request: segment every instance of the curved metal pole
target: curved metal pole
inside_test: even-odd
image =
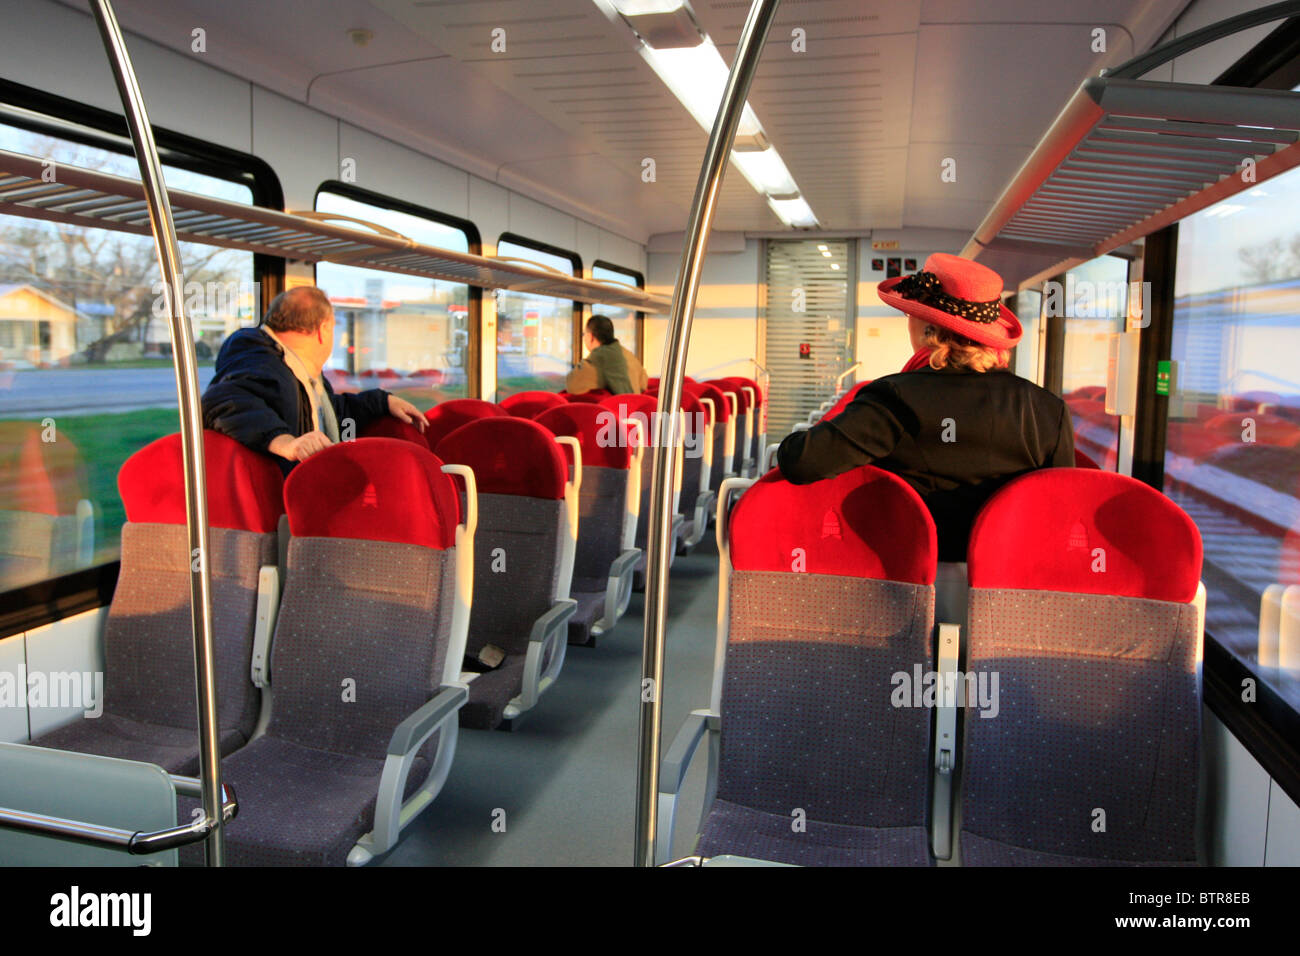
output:
[[[710,136],[694,198],[676,284],[658,402],[658,433],[653,456],[644,630],[638,760],[635,864],[653,867],[656,836],[667,585],[671,545],[672,479],[671,457],[681,430],[681,396],[690,331],[709,231],[738,124],[779,0],[753,0]]]
[[[199,779],[207,833],[204,842],[207,865],[220,867],[224,862],[222,791],[216,700],[204,458],[203,428],[192,327],[184,311],[184,282],[177,239],[158,153],[139,84],[110,0],[89,0],[124,107],[125,116],[139,165],[168,309],[179,406],[191,564],[191,605],[200,752]]]
[[[1134,57],[1112,69],[1102,71],[1102,75],[1114,78],[1135,79],[1169,61],[1214,41],[1252,27],[1276,20],[1300,15],[1300,3],[1295,0],[1285,0],[1234,16],[1199,29]]]

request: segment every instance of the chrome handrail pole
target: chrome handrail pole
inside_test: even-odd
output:
[[[657,435],[653,453],[644,626],[638,758],[635,865],[654,866],[660,760],[661,715],[669,548],[673,546],[671,527],[672,503],[672,454],[681,433],[680,403],[692,320],[709,232],[734,138],[779,0],[753,0],[713,125],[693,201],[674,294],[658,400]]]
[[[208,830],[204,842],[207,865],[220,867],[224,862],[222,791],[216,699],[203,428],[193,331],[184,308],[184,282],[179,248],[161,164],[139,83],[110,0],[89,0],[110,63],[141,172],[167,308],[177,387],[185,482],[187,524],[191,559],[191,607],[200,752],[199,774],[203,810]]]

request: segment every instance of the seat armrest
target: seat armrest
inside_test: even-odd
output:
[[[255,625],[251,662],[251,682],[260,689],[270,686],[270,665],[269,658],[271,642],[278,614],[278,607],[281,594],[279,569],[275,566],[267,565],[260,568],[258,579]]]
[[[938,674],[941,693],[935,716],[935,752],[932,793],[932,850],[936,858],[946,860],[952,857],[952,833],[954,800],[953,787],[956,771],[957,751],[956,747],[958,708],[965,706],[964,691],[958,687],[961,632],[960,626],[941,622],[938,626]]]
[[[657,862],[670,859],[675,823],[678,796],[700,743],[708,735],[717,735],[720,731],[719,717],[707,710],[692,711],[684,722],[662,763],[656,805],[657,827],[655,854]],[[704,810],[706,814],[716,788],[711,778],[706,786]],[[711,755],[710,778],[717,771],[714,762],[714,748],[711,741]]]
[[[458,724],[455,716],[468,699],[468,688],[460,684],[443,685],[434,696],[399,724],[391,737],[377,789],[373,829],[361,837],[347,855],[348,866],[362,865],[396,845],[402,828],[432,802],[444,783],[454,754]],[[418,790],[403,802],[407,779],[420,747],[434,732],[442,731],[428,777]]]
[[[690,713],[679,730],[662,762],[659,783],[659,793],[678,794],[705,733],[718,728],[718,717],[707,710],[697,710]]]
[[[510,720],[535,706],[542,692],[554,682],[562,667],[567,646],[567,626],[577,607],[576,601],[564,597],[535,621],[531,630],[522,678],[520,694],[510,701],[505,710],[505,717]],[[548,666],[543,670],[548,645],[552,648]]]
[[[631,548],[622,552],[612,563],[610,569],[610,578],[617,578],[630,573],[641,553],[640,548]]]
[[[592,634],[596,635],[606,632],[615,626],[630,603],[635,566],[642,553],[639,548],[632,548],[622,552],[611,564],[606,589],[603,616],[592,626]]]
[[[571,599],[562,599],[535,621],[530,633],[530,643],[544,643],[551,634],[565,630],[568,621],[576,611],[577,603]]]
[[[394,731],[387,749],[387,755],[400,757],[409,754],[419,747],[438,727],[441,722],[464,706],[468,699],[468,689],[462,685],[442,686],[437,694],[404,720]]]

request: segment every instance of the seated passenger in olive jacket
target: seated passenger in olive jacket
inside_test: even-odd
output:
[[[614,394],[643,393],[648,385],[648,375],[634,354],[622,346],[615,337],[612,321],[607,316],[593,315],[587,322],[584,343],[590,353],[579,366],[568,373],[564,389],[570,394],[581,394],[598,389],[605,389]]]
[[[901,372],[865,384],[840,414],[783,440],[777,453],[781,476],[798,485],[828,478],[868,463],[898,474],[918,492],[935,518],[940,561],[963,562],[974,517],[985,501],[1008,480],[1038,468],[1074,466],[1073,432],[1068,408],[1059,397],[1009,371],[1009,351],[1023,334],[1018,319],[1000,300],[1003,281],[995,272],[977,263],[946,254],[934,254],[919,274],[886,280],[877,287],[881,300],[907,314],[914,355]]]

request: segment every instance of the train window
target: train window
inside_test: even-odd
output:
[[[1062,394],[1070,409],[1077,448],[1090,456],[1104,469],[1117,470],[1120,418],[1106,413],[1105,399],[1110,341],[1113,333],[1123,332],[1127,313],[1128,262],[1115,256],[1101,256],[1068,271],[1062,289],[1047,289],[1046,308],[1064,316],[1064,350]]]
[[[1300,226],[1277,211],[1300,205],[1300,170],[1290,171],[1180,221],[1178,234],[1169,415],[1166,434],[1165,489],[1198,523],[1204,540],[1208,632],[1300,709],[1300,652],[1277,634],[1300,609],[1300,430],[1300,373],[1295,360],[1300,348]]]
[[[1040,320],[1043,296],[1040,289],[1025,289],[1016,294],[1014,302],[1014,309],[1022,325],[1023,333],[1022,339],[1013,351],[1012,367],[1017,375],[1035,382],[1042,382],[1039,365],[1041,324]]]
[[[153,243],[150,236],[0,214],[0,592],[117,559],[124,514],[116,486],[117,471],[131,453],[153,439],[177,430],[177,397],[166,311]],[[186,304],[194,324],[201,387],[213,377],[213,360],[226,337],[240,327],[256,323],[261,304],[253,253],[181,242]],[[0,120],[0,148],[48,160],[54,175],[63,163],[139,179],[135,157],[113,146],[93,145],[75,131],[66,138],[50,131],[65,124],[10,123],[8,112]],[[164,164],[167,186],[251,204],[254,192],[235,170],[230,180]]]
[[[317,264],[316,281],[334,305],[337,327],[334,352],[326,367],[335,391],[355,391],[377,386],[398,393],[424,410],[445,399],[468,396],[470,356],[470,287],[466,284],[324,262]],[[356,218],[395,231],[420,243],[459,252],[472,251],[469,231],[426,212],[335,183],[317,191],[316,210]]]
[[[639,356],[641,353],[640,330],[643,314],[627,308],[610,305],[592,306],[593,312],[605,315],[612,320],[616,336],[623,346]],[[645,288],[645,277],[640,273],[599,262],[593,264],[593,278],[631,284],[639,288]]]
[[[529,293],[501,290],[496,293],[497,313],[497,402],[516,392],[531,390],[559,391],[563,389],[565,377],[574,362],[574,325],[579,308],[573,301]],[[510,236],[502,236],[498,244],[497,256],[529,260],[570,275],[580,275],[581,265],[577,255]]]

